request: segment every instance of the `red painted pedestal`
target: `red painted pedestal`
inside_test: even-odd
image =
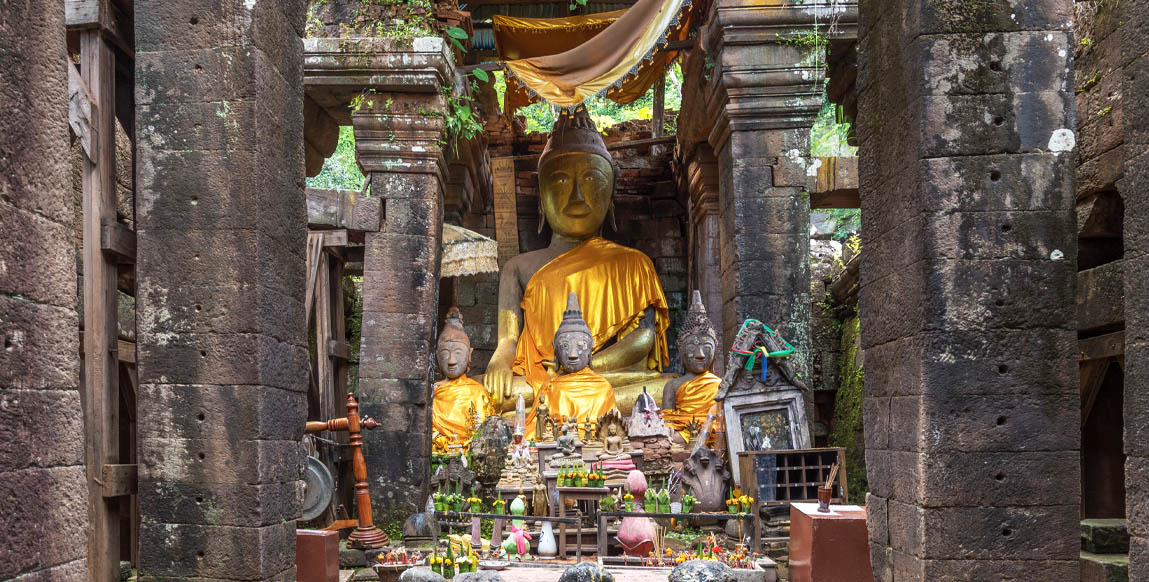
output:
[[[339,535],[337,531],[308,530],[297,530],[297,554],[296,558],[297,568],[297,582],[339,582]]]
[[[829,513],[818,513],[816,503],[793,503],[791,507],[791,527],[789,549],[789,572],[791,582],[873,582],[873,574],[870,561],[865,508],[851,505],[832,505]]]

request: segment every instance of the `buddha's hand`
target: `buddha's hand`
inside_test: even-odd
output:
[[[500,404],[504,401],[512,397],[513,373],[510,366],[500,365],[492,361],[484,375],[484,385],[491,395],[495,402],[497,407],[501,408]]]

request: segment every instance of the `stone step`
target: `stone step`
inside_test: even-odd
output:
[[[1083,551],[1080,553],[1081,559],[1081,582],[1129,582],[1128,574],[1129,558],[1128,554],[1096,554]]]
[[[1081,520],[1081,549],[1086,552],[1097,554],[1129,554],[1129,538],[1125,519],[1116,518],[1110,519],[1093,518]]]

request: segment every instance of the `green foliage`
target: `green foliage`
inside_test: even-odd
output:
[[[318,175],[307,179],[306,184],[308,188],[362,190],[365,178],[356,161],[354,136],[351,126],[344,126],[339,128],[339,139],[335,152],[325,160],[322,170]]]
[[[846,448],[846,474],[850,498],[855,504],[864,501],[868,486],[865,468],[865,449],[863,431],[864,374],[862,365],[858,362],[859,352],[860,319],[855,315],[843,323],[841,340],[842,354],[839,372],[839,386],[836,394],[834,414],[835,424],[828,441],[831,446]]]
[[[856,234],[861,229],[860,214],[860,209],[821,209],[817,212],[827,214],[837,217],[836,225],[834,231],[831,236],[832,240],[843,242],[850,245],[850,240],[856,240],[860,241]]]
[[[814,157],[850,157],[855,156],[858,148],[848,144],[848,139],[853,130],[852,124],[846,115],[842,112],[842,108],[830,102],[824,90],[822,106],[811,130],[811,150],[810,155]]]
[[[618,104],[604,97],[594,97],[586,101],[587,110],[597,127],[601,130],[626,121],[651,119],[653,114],[653,86],[642,97],[629,104]],[[557,117],[558,109],[547,103],[536,103],[518,110],[518,114],[526,118],[526,129],[528,133],[550,131]],[[681,94],[683,75],[680,66],[677,62],[667,69],[664,102],[665,111],[678,111],[681,106]],[[495,74],[494,86],[499,99],[500,109],[503,108],[506,86],[504,73],[498,70]],[[665,128],[667,135],[673,135],[676,129],[676,121],[668,121]]]

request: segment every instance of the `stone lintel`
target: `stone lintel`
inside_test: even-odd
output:
[[[812,2],[804,3],[780,1],[763,3],[759,0],[721,0],[714,3],[711,8],[710,22],[722,27],[721,43],[728,45],[743,44],[757,45],[767,43],[774,43],[816,30],[828,40],[853,40],[857,38],[858,2]]]
[[[453,85],[455,73],[449,45],[444,39],[436,37],[411,39],[361,38],[304,38],[304,82],[307,95],[326,110],[342,125],[351,124],[351,101],[366,90],[381,92],[439,94],[440,88]]]
[[[693,154],[686,164],[687,170],[686,175],[691,207],[691,220],[697,222],[703,219],[707,214],[718,212],[719,184],[719,172],[718,161],[710,148],[702,147],[693,150]]]
[[[807,169],[807,181],[806,188],[810,195],[810,208],[860,208],[860,200],[858,186],[858,157],[819,157],[813,159]]]
[[[367,232],[379,231],[382,223],[381,197],[363,198],[358,191],[351,190],[334,190],[310,188],[306,190],[309,228],[321,227],[343,228],[351,230]]]

